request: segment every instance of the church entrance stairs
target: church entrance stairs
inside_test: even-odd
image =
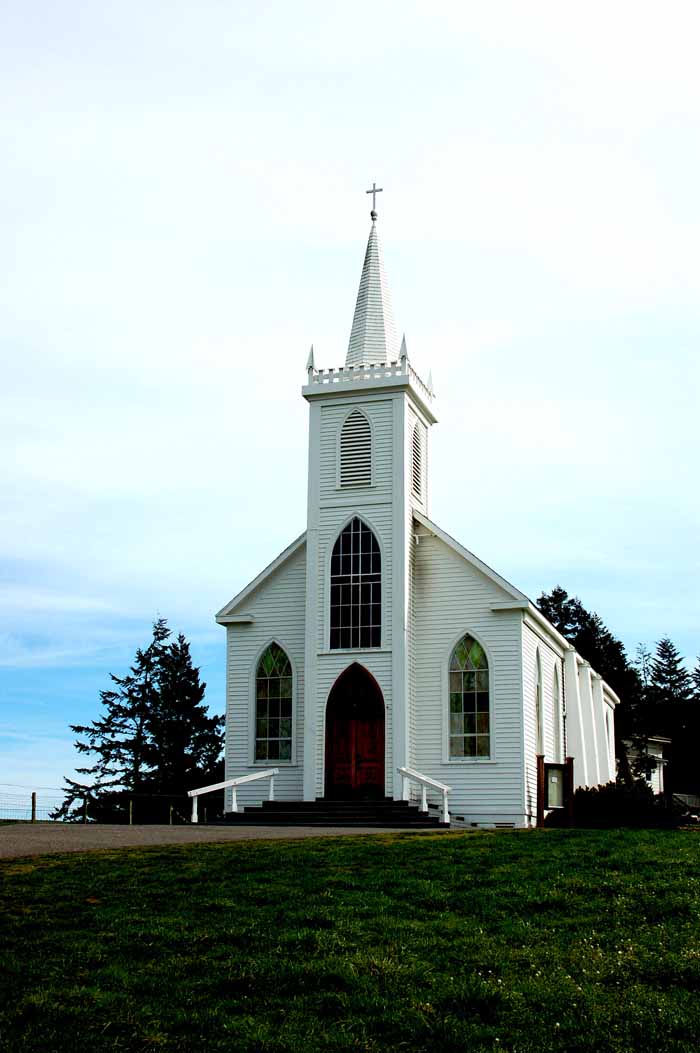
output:
[[[422,812],[417,807],[406,802],[386,798],[382,800],[368,801],[336,800],[318,799],[314,801],[264,801],[261,806],[246,808],[238,813],[228,813],[219,823],[236,825],[350,827],[412,829],[449,828],[437,816]]]

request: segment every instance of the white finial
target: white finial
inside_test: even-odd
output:
[[[429,391],[430,391],[431,395],[434,394],[433,380],[432,375],[432,370],[429,370],[427,385]]]
[[[310,350],[307,362],[306,368],[310,373],[314,368],[314,351],[312,343]]]
[[[400,361],[405,364],[408,360],[406,341],[405,334],[403,334],[400,351]]]
[[[368,194],[372,194],[373,198],[371,214],[371,218],[374,222],[377,218],[376,205],[376,194],[382,192],[383,192],[383,188],[377,188],[375,182],[373,182],[373,187],[365,192]]]

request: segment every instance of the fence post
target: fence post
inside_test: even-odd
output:
[[[83,817],[82,821],[84,824],[87,823],[87,810],[88,800],[86,795],[83,801]]]
[[[169,825],[173,825],[173,806],[171,803],[169,806]]]
[[[129,799],[129,825],[133,825],[133,799]]]
[[[31,822],[34,823],[36,822],[37,800],[37,796],[36,791],[33,791],[31,795]]]

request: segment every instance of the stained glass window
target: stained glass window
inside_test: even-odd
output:
[[[489,674],[487,658],[481,645],[469,635],[465,635],[454,648],[450,661],[449,678],[449,693],[450,703],[449,758],[478,757],[490,757],[490,729]]]
[[[292,669],[287,653],[274,641],[263,653],[259,661],[256,676],[256,706],[255,761],[290,761],[292,745]]]
[[[333,549],[331,561],[330,596],[330,649],[349,648],[368,648],[381,646],[381,556],[378,542],[372,531],[356,516],[341,532]]]

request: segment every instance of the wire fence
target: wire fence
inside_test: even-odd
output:
[[[71,821],[102,822],[129,824],[185,824],[190,822],[192,802],[185,794],[141,794],[122,791],[109,809],[101,812],[98,802],[88,795],[84,801],[76,800]],[[50,821],[65,800],[65,791],[57,787],[36,787],[13,784],[0,784],[0,821],[14,821],[23,822]],[[222,793],[214,793],[208,796],[200,821],[219,818],[223,812],[224,799]]]
[[[59,788],[51,788],[34,790],[30,787],[21,787],[12,785],[4,786],[0,785],[0,819],[4,820],[27,821],[46,821],[50,819],[50,813],[60,807],[65,797]]]

